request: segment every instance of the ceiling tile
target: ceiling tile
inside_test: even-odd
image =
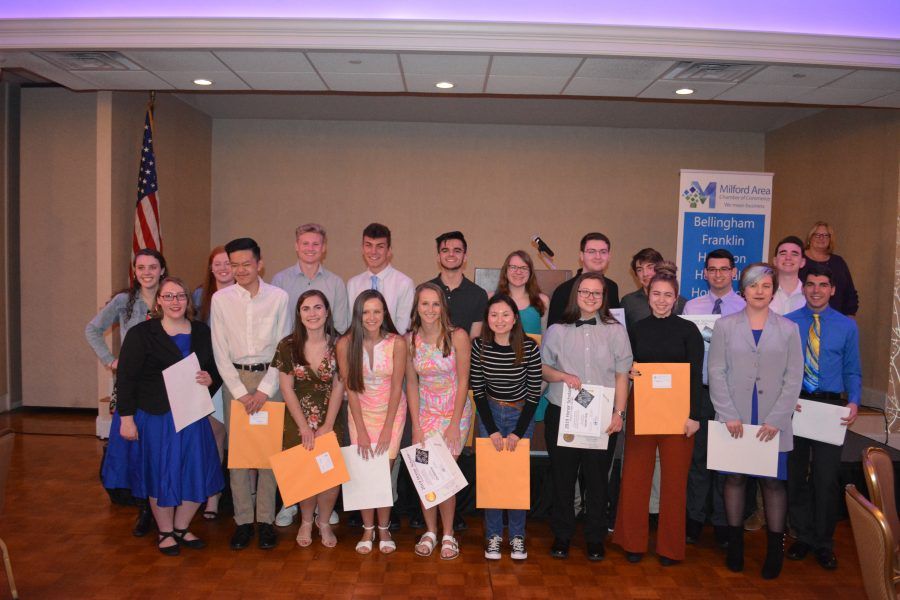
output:
[[[896,92],[870,101],[865,103],[866,106],[900,108],[900,92]]]
[[[112,90],[151,90],[172,89],[172,86],[152,73],[145,71],[81,71],[78,76],[95,85],[97,89]]]
[[[747,79],[742,83],[763,84],[770,84],[786,86],[817,87],[824,85],[852,72],[852,69],[781,65],[770,65]]]
[[[157,50],[133,51],[123,51],[126,56],[136,62],[149,71],[193,71],[197,70],[222,71],[224,67],[220,60],[209,51]]]
[[[405,92],[403,81],[399,73],[343,73],[321,72],[322,77],[329,88],[336,91],[383,92]]]
[[[675,61],[616,58],[588,58],[579,69],[576,75],[579,78],[593,77],[597,78],[621,80],[654,80],[676,64]]]
[[[237,74],[254,90],[302,91],[323,91],[327,89],[319,76],[315,73],[282,73],[260,72],[239,72]]]
[[[560,94],[569,77],[549,77],[527,76],[516,77],[510,76],[499,76],[491,75],[488,80],[486,88],[486,93],[513,94]]]
[[[775,85],[761,85],[745,83],[736,85],[714,98],[717,100],[740,101],[755,102],[787,102],[805,93],[815,90],[815,87],[802,87]]]
[[[529,56],[503,56],[494,56],[491,68],[491,76],[516,76],[563,77],[568,79],[583,60],[576,57]]]
[[[408,72],[405,76],[408,92],[423,93],[455,94],[464,93],[482,93],[484,84],[484,75],[454,75],[444,78],[433,75],[410,74]],[[435,83],[440,81],[449,81],[454,83],[454,87],[450,89],[440,89],[435,87]]]
[[[446,77],[453,75],[462,75],[475,76],[479,75],[484,79],[489,62],[490,57],[486,55],[423,54],[422,54],[400,54],[403,71],[407,74],[434,75]]]
[[[303,51],[282,50],[262,51],[220,50],[213,53],[223,62],[234,71],[266,73],[313,73],[314,69]]]
[[[654,81],[652,79],[642,81],[631,79],[622,79],[583,77],[578,76],[572,79],[562,94],[569,95],[608,96],[634,97]]]
[[[677,99],[686,100],[706,100],[714,98],[735,85],[730,83],[709,82],[656,81],[640,94],[638,97],[645,98],[661,98],[673,100]],[[694,90],[694,94],[683,96],[675,94],[676,89],[689,88]]]
[[[192,71],[188,72],[182,71],[156,71],[156,75],[168,82],[177,89],[185,90],[198,91],[246,90],[250,89],[240,78],[230,71],[206,71],[200,72]],[[204,78],[213,82],[212,86],[199,86],[193,83],[193,79]]]
[[[896,71],[872,70],[858,70],[829,85],[829,87],[842,88],[854,88],[877,89],[893,91],[900,90],[900,72]]]
[[[814,104],[859,105],[883,96],[886,94],[885,90],[837,88],[829,86],[826,86],[800,96],[792,100],[792,102]]]
[[[334,52],[320,52],[307,52],[307,56],[319,72],[351,74],[375,74],[382,73],[399,74],[400,70],[396,53],[356,53]]]

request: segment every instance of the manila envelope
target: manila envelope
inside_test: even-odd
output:
[[[689,418],[690,406],[690,363],[634,363],[633,369],[641,373],[640,377],[634,377],[634,430],[636,435],[667,434],[683,434],[685,421]]]
[[[309,451],[300,445],[270,456],[269,460],[285,506],[291,505],[346,482],[350,479],[335,433],[331,432],[315,439],[314,451]]]
[[[514,509],[530,510],[530,439],[520,439],[514,452],[505,451],[497,452],[490,439],[480,437],[475,439],[476,447],[476,508]]]
[[[228,463],[228,469],[238,468],[271,469],[269,457],[281,451],[284,425],[285,406],[283,402],[267,401],[255,415],[248,415],[242,403],[232,399],[230,417]]]

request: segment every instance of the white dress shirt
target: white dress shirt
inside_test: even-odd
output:
[[[377,274],[367,270],[353,277],[347,282],[347,294],[351,307],[359,294],[364,290],[373,289],[373,276],[377,281],[377,289],[385,298],[390,315],[399,333],[404,335],[409,327],[415,291],[415,286],[411,278],[396,269],[391,264]]]
[[[212,296],[210,317],[214,355],[219,372],[232,397],[236,399],[248,394],[233,363],[244,365],[272,362],[279,340],[290,334],[287,304],[289,295],[283,290],[260,280],[258,293],[252,297],[246,289],[237,284],[219,290]],[[279,389],[278,370],[270,365],[257,389],[272,398]]]
[[[769,306],[772,311],[779,315],[784,315],[799,309],[806,305],[806,301],[803,292],[803,284],[798,280],[797,285],[793,292],[789,294],[784,291],[782,287],[778,287]]]

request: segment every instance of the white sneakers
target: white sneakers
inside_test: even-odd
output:
[[[280,527],[286,527],[291,525],[298,512],[298,506],[295,504],[288,506],[283,506],[276,516],[274,524]]]

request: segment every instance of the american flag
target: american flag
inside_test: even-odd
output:
[[[153,147],[152,108],[148,108],[145,119],[144,133],[141,154],[141,162],[138,175],[138,191],[132,243],[131,265],[133,265],[135,253],[144,248],[149,248],[162,252],[162,242],[160,233],[156,160]]]

